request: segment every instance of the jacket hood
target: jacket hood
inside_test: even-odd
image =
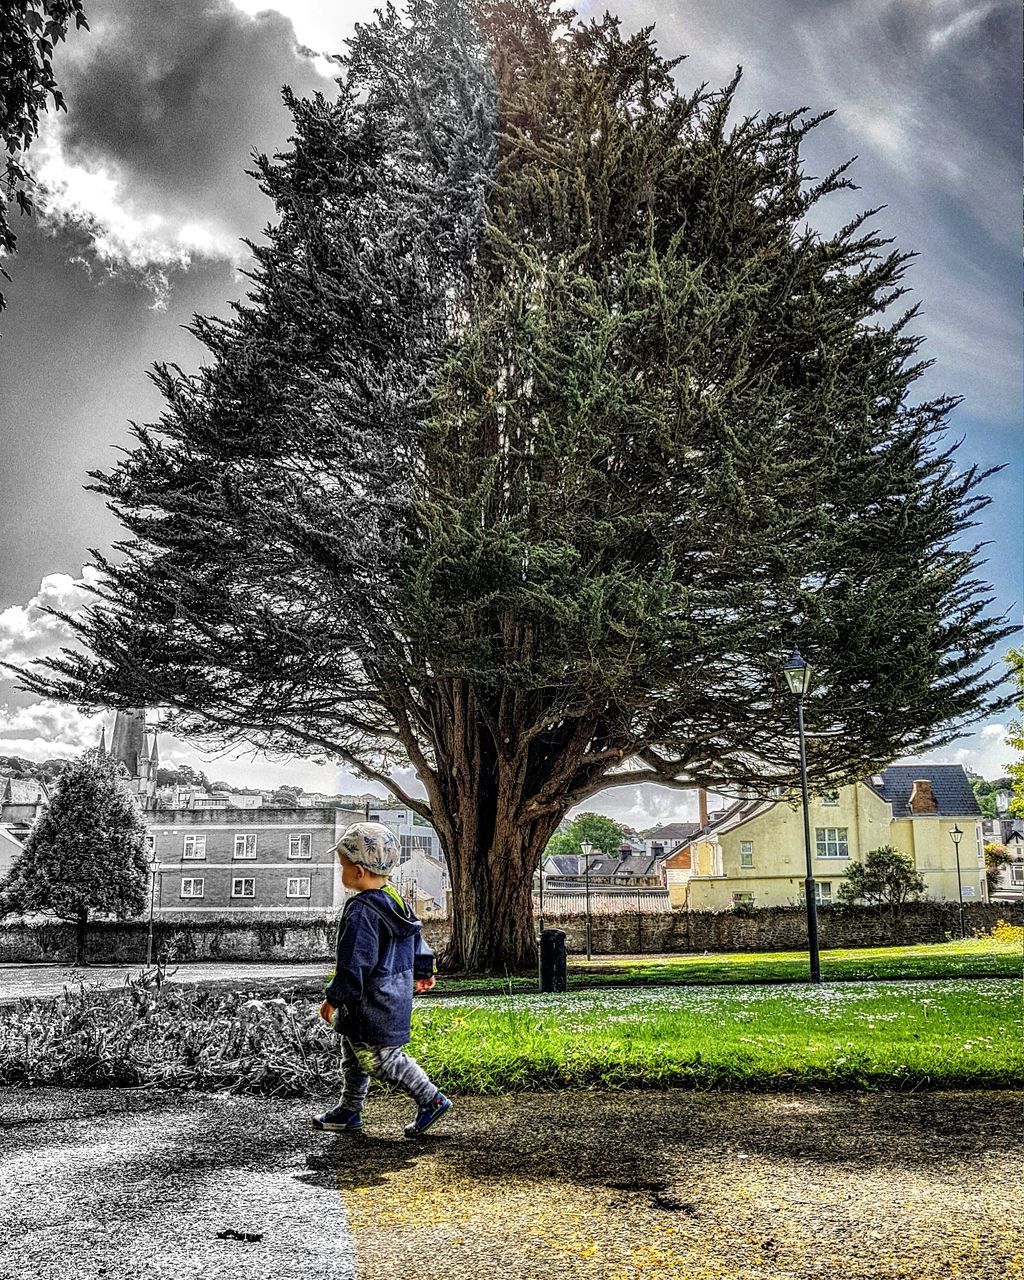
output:
[[[404,901],[382,889],[366,890],[358,895],[358,899],[365,903],[366,907],[374,912],[393,936],[400,938],[410,936],[421,929],[421,923]]]

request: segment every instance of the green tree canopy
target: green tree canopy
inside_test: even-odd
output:
[[[78,926],[78,963],[85,962],[85,937],[89,914],[98,912],[124,918],[140,915],[147,903],[146,826],[137,803],[126,784],[123,768],[97,752],[88,752],[66,768],[57,781],[47,809],[38,817],[0,890],[0,901],[5,912],[49,911]]]
[[[959,465],[943,433],[954,399],[915,397],[925,362],[902,301],[910,252],[893,248],[868,211],[830,235],[812,229],[817,204],[850,185],[845,163],[819,178],[806,173],[801,149],[825,116],[799,111],[735,117],[735,87],[682,89],[648,29],[626,37],[613,17],[583,22],[541,0],[410,0],[407,20],[391,7],[354,37],[337,100],[286,98],[295,119],[291,151],[255,165],[278,218],[253,251],[250,294],[230,319],[194,321],[208,361],[196,375],[158,365],[154,378],[167,403],[159,423],[136,427],[136,448],[96,484],[129,533],[89,616],[74,621],[90,652],[52,660],[25,681],[31,689],[78,702],[167,707],[169,729],[224,746],[243,743],[345,763],[390,790],[438,829],[453,880],[452,965],[495,970],[533,963],[530,877],[564,814],[610,783],[728,787],[791,784],[796,774],[792,703],[779,670],[795,641],[817,672],[807,714],[813,780],[860,777],[901,754],[941,743],[996,704],[985,655],[1006,628],[988,616],[975,550],[959,541],[983,505],[983,472]],[[412,766],[427,798],[409,796],[391,770]]]
[[[579,814],[564,830],[555,833],[545,850],[548,856],[563,854],[578,855],[582,853],[582,843],[588,843],[600,852],[610,856],[618,854],[624,835],[624,828],[613,819],[596,813],[587,812]]]
[[[849,904],[862,903],[887,908],[892,916],[897,917],[905,903],[918,899],[925,890],[925,882],[917,872],[911,857],[892,846],[883,846],[867,852],[863,862],[852,863],[847,869],[837,892],[838,901]]]

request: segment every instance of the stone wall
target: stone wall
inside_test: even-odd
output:
[[[678,912],[595,915],[592,921],[592,954],[683,953],[804,950],[806,943],[805,915],[801,908],[776,907],[740,912]],[[154,923],[154,953],[160,956],[172,948],[177,960],[242,960],[276,962],[328,962],[333,960],[336,916],[325,914],[308,920],[160,919]],[[941,942],[959,931],[957,904],[928,902],[909,906],[895,924],[872,909],[822,906],[818,913],[821,949]],[[35,923],[0,926],[0,963],[71,963],[75,953],[74,927],[57,923]],[[89,927],[87,956],[94,963],[143,963],[146,955],[147,927],[143,922],[97,922]],[[1022,904],[968,904],[965,908],[968,933],[989,931],[999,919],[1021,922]],[[583,915],[559,918],[553,926],[566,931],[568,952],[580,955],[585,949]],[[424,927],[425,940],[438,952],[447,944],[449,929],[446,920],[426,920]]]

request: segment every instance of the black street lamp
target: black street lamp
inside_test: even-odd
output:
[[[585,928],[586,956],[588,963],[592,957],[591,930],[590,870],[590,860],[596,851],[593,845],[586,842],[581,842],[581,851],[584,857],[585,869]]]
[[[963,898],[959,852],[960,842],[964,834],[957,824],[949,832],[954,845],[956,858],[956,870],[957,874],[960,932],[961,939],[965,939],[966,935],[964,902]]]
[[[811,983],[821,983],[816,908],[816,903],[809,821],[809,809],[803,705],[810,683],[811,670],[795,648],[783,669],[790,690],[797,700],[798,729],[806,869],[805,890],[810,978]]]
[[[155,849],[148,863],[150,874],[149,914],[147,942],[147,957],[146,961],[147,967],[152,965],[154,924],[154,903],[155,891],[158,873],[158,860]]]

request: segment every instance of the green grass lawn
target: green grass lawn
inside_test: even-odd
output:
[[[541,1087],[654,1087],[676,1085],[707,1087],[1007,1087],[1024,1085],[1021,987],[1016,983],[990,979],[851,983],[815,987],[728,986],[577,992],[560,995],[450,996],[417,1006],[412,1051],[437,1080],[454,1091],[486,1093]]]
[[[768,952],[689,955],[594,957],[589,963],[583,956],[569,955],[567,980],[570,990],[639,985],[700,985],[763,982],[807,982],[809,960],[804,952]],[[821,972],[824,981],[960,977],[1019,977],[1024,975],[1024,956],[1020,942],[985,937],[911,946],[828,950],[821,952]],[[524,992],[536,990],[536,977],[520,975],[504,979],[442,977],[438,993],[493,994],[509,990]]]

